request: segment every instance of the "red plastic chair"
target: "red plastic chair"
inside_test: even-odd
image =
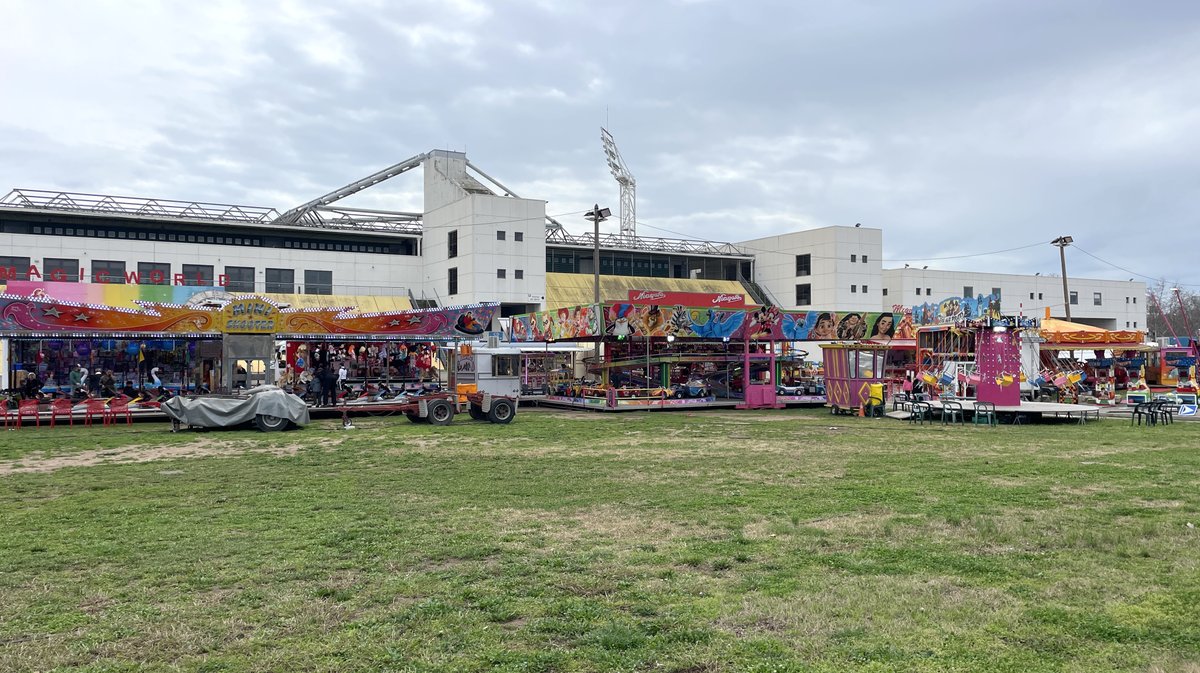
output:
[[[51,415],[50,420],[50,428],[55,427],[57,417],[64,415],[68,418],[71,426],[73,426],[73,404],[72,400],[64,398],[59,398],[52,401],[50,408]]]
[[[40,427],[40,405],[38,400],[32,399],[19,401],[16,427],[19,429],[23,423],[23,419],[27,416],[32,416],[35,421],[35,426]]]
[[[123,414],[128,425],[132,425],[132,417],[130,409],[128,397],[121,399],[113,399],[108,406],[108,416],[105,424],[115,423],[118,417]]]
[[[104,399],[88,399],[84,401],[85,407],[85,415],[84,422],[85,426],[92,426],[94,416],[99,415],[103,425],[108,425],[110,420],[107,406]]]
[[[3,414],[4,424],[5,429],[9,428],[10,419],[15,419],[15,414],[13,410],[9,408],[7,400],[0,400],[0,410]]]

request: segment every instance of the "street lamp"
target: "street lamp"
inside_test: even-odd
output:
[[[1062,274],[1063,293],[1066,320],[1071,322],[1071,315],[1066,266],[1065,259],[1065,247],[1074,242],[1072,236],[1061,236],[1050,242],[1060,248],[1060,258]]]
[[[594,249],[593,254],[594,276],[594,304],[600,304],[600,290],[599,271],[600,263],[599,224],[611,216],[611,211],[607,208],[602,209],[596,204],[592,210],[585,213],[584,218],[593,222],[594,226]]]

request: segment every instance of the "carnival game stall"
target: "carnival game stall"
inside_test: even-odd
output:
[[[60,299],[57,283],[43,283],[27,294],[0,293],[0,332],[8,358],[5,374],[10,393],[28,398],[121,399],[132,397],[157,402],[163,395],[228,391],[240,385],[276,384],[281,342],[299,344],[291,351],[293,360],[307,348],[329,348],[323,363],[330,367],[359,367],[364,374],[371,373],[372,345],[377,366],[383,366],[381,354],[416,350],[419,365],[422,344],[432,353],[434,344],[477,338],[490,326],[498,305],[490,304],[388,312],[360,313],[349,307],[286,308],[258,295],[229,295],[214,287],[204,303],[189,305],[139,302],[137,308],[76,302]],[[72,372],[88,371],[83,378]]]

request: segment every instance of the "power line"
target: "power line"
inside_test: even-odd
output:
[[[1159,277],[1155,277],[1139,273],[1103,259],[1083,249],[1077,245],[1072,246],[1087,256],[1088,256],[1102,263],[1135,276],[1144,278],[1153,281],[1166,283],[1166,279]],[[1178,285],[1189,287],[1200,287],[1200,284],[1176,283]]]

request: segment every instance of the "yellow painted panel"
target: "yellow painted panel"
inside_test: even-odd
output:
[[[629,290],[656,290],[672,292],[684,292],[734,294],[742,294],[748,304],[755,304],[754,300],[745,292],[745,288],[737,281],[604,275],[600,277],[601,297],[603,302],[627,301]],[[557,273],[546,273],[546,309],[554,309],[593,303],[594,294],[594,277],[589,274]]]

